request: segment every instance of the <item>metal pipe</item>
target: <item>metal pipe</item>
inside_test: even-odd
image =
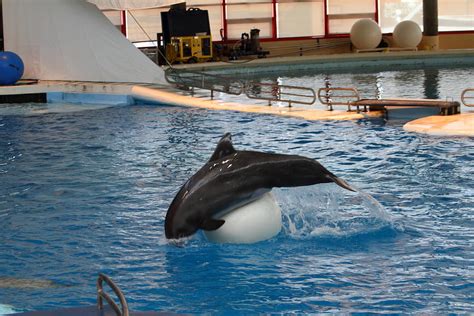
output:
[[[423,24],[424,30],[423,32],[425,36],[438,36],[438,0],[423,0]]]

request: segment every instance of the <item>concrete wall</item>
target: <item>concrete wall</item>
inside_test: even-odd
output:
[[[440,49],[474,49],[474,32],[470,33],[466,33],[448,34],[440,34],[440,40],[439,38],[440,45]]]
[[[290,56],[298,56],[301,54],[304,56],[341,53],[347,53],[351,52],[351,46],[349,36],[344,38],[324,39],[286,40],[262,42],[261,45],[264,50],[270,51],[270,55],[267,57]],[[440,49],[474,49],[474,32],[471,33],[439,34]],[[392,35],[384,35],[383,38],[390,44],[392,44]]]

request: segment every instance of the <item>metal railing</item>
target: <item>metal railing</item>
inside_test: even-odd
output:
[[[97,305],[99,310],[103,310],[103,300],[105,299],[115,312],[119,316],[129,316],[129,311],[127,302],[121,290],[109,277],[104,274],[100,273],[97,280]],[[120,302],[121,308],[119,308],[115,301],[106,293],[104,292],[103,285],[103,281],[111,288],[118,298]]]
[[[346,88],[332,87],[330,88],[319,88],[317,95],[318,99],[322,104],[327,106],[329,111],[333,111],[333,105],[344,105],[348,106],[348,111],[351,111],[351,106],[356,106],[359,113],[359,105],[355,105],[354,103],[360,100],[360,94],[356,88]],[[364,106],[364,112],[366,109]]]
[[[290,108],[294,104],[299,104],[312,105],[316,100],[316,95],[314,90],[310,88],[277,84],[273,83],[262,83],[250,81],[244,82],[240,80],[193,70],[184,70],[173,68],[168,68],[165,72],[165,78],[167,82],[181,88],[191,91],[192,96],[194,93],[194,88],[209,90],[211,91],[211,99],[213,99],[215,91],[233,95],[239,95],[243,93],[250,99],[265,100],[270,105],[274,102],[282,102],[287,103]]]
[[[295,86],[275,84],[273,83],[266,83],[250,82],[252,81],[245,83],[245,93],[248,98],[268,101],[268,105],[272,105],[272,102],[286,102],[290,108],[294,104],[299,104],[312,105],[316,100],[316,95],[314,90],[310,88]]]
[[[191,89],[191,93],[194,94],[194,88],[209,90],[211,91],[211,99],[213,99],[213,92],[216,91],[234,95],[239,95],[243,93],[244,89],[244,84],[240,81],[225,77],[198,71],[186,70],[182,70],[174,68],[168,68],[165,72],[165,78],[169,84],[173,84],[179,87],[187,89]]]
[[[474,101],[473,102],[469,102],[468,99],[470,99],[474,100],[474,92],[474,88],[470,88],[463,90],[463,91],[461,95],[461,100],[464,105],[470,107],[474,107]]]

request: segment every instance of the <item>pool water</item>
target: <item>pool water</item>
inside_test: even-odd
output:
[[[472,138],[441,138],[404,132],[399,124],[380,120],[339,122],[313,122],[266,115],[147,105],[101,108],[83,111],[25,114],[23,106],[18,105],[16,111],[0,114],[0,303],[21,310],[43,310],[95,304],[95,281],[99,271],[110,275],[123,290],[132,310],[156,310],[190,313],[237,314],[272,313],[312,313],[331,312],[354,313],[382,312],[461,313],[474,311],[474,143]],[[284,213],[282,233],[270,240],[250,245],[221,245],[208,243],[201,232],[183,247],[169,246],[164,237],[164,216],[171,201],[183,183],[208,160],[220,136],[231,131],[236,149],[297,154],[315,158],[334,173],[375,198],[383,208],[364,196],[345,192],[334,185],[274,190]],[[27,287],[20,281],[17,288],[2,286],[4,277],[48,281],[49,286]]]

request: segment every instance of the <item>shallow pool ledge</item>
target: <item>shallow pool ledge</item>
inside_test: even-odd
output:
[[[134,86],[131,93],[133,98],[138,101],[200,108],[215,110],[224,110],[245,112],[276,115],[299,118],[309,120],[354,120],[372,117],[382,117],[383,113],[378,111],[374,112],[360,113],[343,111],[339,110],[329,111],[321,109],[305,108],[256,105],[252,105],[233,102],[223,102],[218,100],[200,99],[191,96],[181,95],[176,93],[140,86]]]
[[[438,116],[440,115],[425,117],[406,123],[403,127],[405,131],[414,132],[432,135],[447,136],[469,136],[474,137],[474,112],[470,112],[461,114],[449,116]]]

